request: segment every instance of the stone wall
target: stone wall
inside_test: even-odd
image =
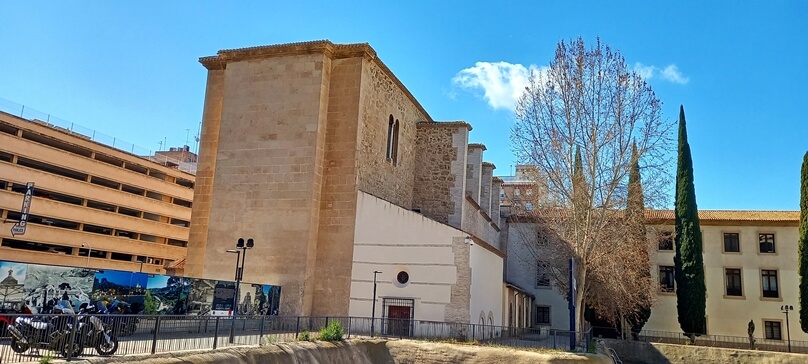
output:
[[[486,214],[492,217],[491,210],[491,202],[495,195],[498,196],[498,189],[495,193],[492,188],[492,184],[493,172],[495,168],[495,165],[489,162],[482,162],[481,189],[480,198],[478,203]]]
[[[413,208],[419,208],[423,215],[437,221],[460,229],[462,217],[462,204],[465,188],[466,144],[471,127],[466,122],[431,122],[417,124],[416,160]]]
[[[322,188],[322,198],[319,208],[320,218],[318,231],[314,288],[314,300],[311,315],[347,315],[349,304],[356,209],[357,149],[357,138],[361,89],[358,81],[362,76],[363,58],[357,57],[344,59],[336,59],[331,62],[332,66],[327,114],[328,120],[325,136],[325,153],[323,167],[324,184]]]
[[[183,351],[145,356],[141,355],[110,357],[83,357],[75,362],[80,363],[106,364],[111,363],[173,364],[195,363],[204,364],[246,364],[250,363],[275,364],[436,364],[462,363],[489,364],[507,363],[514,364],[536,364],[555,363],[576,364],[580,363],[599,364],[612,363],[605,355],[567,353],[563,352],[537,352],[507,348],[427,342],[408,340],[348,340],[340,342],[291,342],[267,345],[262,347],[233,347],[214,350]]]
[[[199,160],[195,182],[189,237],[187,248],[188,253],[184,267],[184,274],[193,277],[204,277],[204,270],[207,248],[209,219],[217,159],[219,133],[221,125],[221,115],[224,87],[224,69],[211,69],[208,73],[201,134]]]
[[[323,174],[322,169],[331,60],[322,53],[280,57],[234,61],[227,64],[224,79],[224,95],[218,144],[217,158],[210,214],[204,272],[204,278],[231,278],[233,273],[233,256],[224,252],[234,247],[237,237],[253,237],[257,242],[246,258],[244,280],[282,285],[281,311],[285,314],[309,314],[311,309]]]
[[[481,144],[469,144],[467,151],[466,182],[466,194],[471,196],[479,204],[481,200],[480,198],[481,194],[481,188],[483,153],[487,148]]]
[[[471,323],[470,318],[471,279],[470,252],[470,247],[466,241],[465,237],[461,236],[452,238],[452,249],[454,256],[454,261],[457,271],[457,277],[456,282],[451,288],[450,302],[445,309],[445,321],[452,322]],[[457,337],[466,337],[466,332],[456,332]]]
[[[751,350],[718,348],[693,345],[681,345],[650,343],[634,341],[605,339],[602,340],[606,347],[614,349],[623,363],[628,364],[655,364],[659,363],[680,364],[698,363],[703,364],[747,363],[766,364],[792,364],[805,363],[808,358],[805,354],[797,354]]]
[[[499,245],[499,228],[473,199],[471,196],[467,196],[463,206],[463,221],[461,230],[473,235],[478,238],[495,247]]]
[[[500,225],[500,191],[503,180],[495,176],[492,180],[491,194],[490,209],[490,213],[489,215],[497,224],[502,230],[506,230]]]
[[[367,60],[363,62],[361,79],[359,149],[357,164],[358,188],[364,191],[408,209],[412,208],[414,176],[416,165],[416,147],[417,123],[429,120],[428,116],[421,112],[418,106],[412,102],[403,89],[375,62]],[[399,123],[397,161],[394,163],[386,158],[387,148],[388,121],[391,114]]]

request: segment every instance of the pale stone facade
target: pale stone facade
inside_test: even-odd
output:
[[[467,182],[479,186],[492,186],[491,174],[482,175],[482,150],[475,148],[476,181],[466,179],[469,125],[464,122],[435,122],[367,44],[336,45],[326,41],[311,42],[221,51],[215,56],[200,59],[209,70],[196,194],[185,275],[221,279],[233,276],[233,262],[224,251],[232,248],[239,237],[254,237],[256,246],[248,253],[243,279],[282,286],[281,310],[282,314],[316,315],[346,315],[362,305],[363,288],[356,288],[358,278],[372,272],[358,272],[368,250],[357,245],[374,225],[403,223],[403,216],[412,215],[453,232],[453,238],[441,241],[451,253],[456,279],[447,286],[446,302],[433,298],[420,300],[432,303],[414,307],[415,313],[434,311],[433,304],[445,305],[442,318],[465,322],[473,321],[469,312],[475,278],[485,282],[493,277],[475,277],[474,265],[503,259],[496,249],[499,229],[490,216],[490,199],[481,205],[479,192],[472,198],[466,196]],[[398,212],[370,225],[358,203],[375,199]],[[398,263],[408,269],[418,269],[418,259],[429,259],[401,242],[405,238],[394,238],[386,243],[415,255],[414,261]],[[387,264],[397,257],[383,248],[379,256],[372,254],[374,264]],[[482,260],[466,242],[472,240],[492,255]],[[486,310],[501,318],[501,299]],[[423,282],[425,288],[415,291],[418,297],[427,297],[431,281]],[[395,289],[397,297],[413,297]]]
[[[770,343],[783,342],[787,337],[785,315],[780,309],[782,305],[790,305],[798,309],[799,299],[799,285],[797,244],[799,211],[735,211],[703,210],[699,212],[703,241],[705,277],[707,292],[707,335],[747,337],[747,324],[751,319],[755,324],[758,343],[768,339]],[[552,284],[546,286],[537,284],[537,264],[532,260],[536,252],[527,246],[535,243],[536,231],[533,223],[512,222],[507,225],[506,270],[505,279],[535,296],[533,311],[540,307],[549,308],[549,323],[537,323],[533,314],[533,325],[564,329],[569,327],[569,313],[567,301]],[[674,249],[673,242],[664,235],[674,231],[674,213],[670,210],[647,210],[649,251],[653,263],[652,274],[658,293],[648,321],[643,328],[655,336],[654,331],[681,332],[677,317],[675,285],[667,288],[667,284],[673,284]],[[803,341],[808,340],[808,335],[799,330],[796,310],[791,317],[791,339]]]

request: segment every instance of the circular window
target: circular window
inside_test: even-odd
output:
[[[400,271],[397,275],[397,280],[401,285],[408,283],[409,279],[409,275],[408,273],[404,271]]]

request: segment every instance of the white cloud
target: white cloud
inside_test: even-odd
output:
[[[637,62],[634,66],[634,71],[646,80],[650,80],[653,76],[655,71],[656,71],[656,67],[654,66],[649,65],[647,66],[639,62]]]
[[[653,78],[658,72],[661,79],[667,81],[679,84],[686,84],[689,82],[689,78],[684,76],[678,69],[678,68],[675,64],[671,64],[662,69],[652,65],[645,65],[637,61],[634,66],[634,71],[647,81]]]
[[[493,109],[499,109],[514,110],[516,102],[523,92],[528,84],[529,75],[533,72],[538,72],[545,68],[532,65],[528,67],[520,64],[513,64],[506,62],[476,62],[475,66],[461,70],[453,79],[453,83],[467,89],[482,89],[484,93],[483,97]]]
[[[494,109],[514,110],[517,101],[528,85],[530,75],[546,76],[547,67],[543,66],[515,64],[502,61],[500,62],[476,62],[474,66],[459,71],[452,80],[454,84],[468,90],[482,90],[484,99]],[[679,84],[687,84],[690,80],[680,72],[675,64],[671,64],[661,69],[653,65],[646,65],[637,61],[634,65],[633,70],[647,81],[659,75],[659,79]],[[457,95],[453,90],[446,93],[449,98],[454,100]]]
[[[661,73],[663,79],[676,83],[681,84],[686,84],[690,81],[688,77],[684,77],[675,64],[671,64],[664,68]]]

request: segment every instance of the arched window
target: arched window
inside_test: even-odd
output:
[[[394,122],[394,118],[392,114],[389,117],[387,133],[387,139],[386,148],[387,146],[386,158],[388,161],[392,160],[392,154],[393,136]]]
[[[398,148],[399,132],[399,121],[396,119],[394,124],[393,131],[392,153],[392,157],[391,157],[393,165],[397,165],[397,152]]]
[[[398,133],[399,135],[399,121],[393,117],[392,113],[389,117],[387,135],[387,146],[386,159],[391,162],[394,166],[397,165]]]

